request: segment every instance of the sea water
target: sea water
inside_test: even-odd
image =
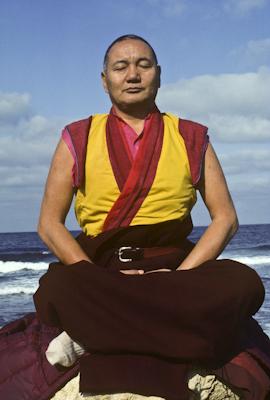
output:
[[[38,286],[39,279],[46,271],[50,262],[55,261],[55,259],[38,237],[36,233],[31,232],[29,233],[0,233],[0,326],[1,326],[26,314],[35,310],[32,297]],[[270,336],[270,224],[263,225],[242,225],[240,229],[219,258],[229,258],[246,264],[255,269],[261,277],[266,290],[266,295],[265,300],[261,308],[255,317],[259,322],[266,333]],[[197,241],[205,229],[205,227],[195,227],[190,237],[191,240]],[[76,231],[72,233],[76,236]]]

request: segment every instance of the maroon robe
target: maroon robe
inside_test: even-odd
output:
[[[148,170],[155,171],[162,143],[162,128],[160,114],[153,117],[156,121],[141,153],[145,158],[147,169],[141,165],[142,156],[137,159],[137,168],[129,167],[129,173],[115,174],[118,183],[123,189],[118,201],[109,214],[104,227],[104,232],[95,238],[87,237],[82,233],[77,240],[95,264],[84,261],[66,266],[59,263],[51,264],[49,270],[40,280],[40,286],[34,297],[38,315],[42,322],[62,328],[75,340],[83,344],[91,354],[82,359],[80,365],[80,391],[96,394],[119,392],[132,392],[163,397],[169,400],[183,400],[188,398],[187,375],[191,365],[198,364],[217,374],[235,390],[239,390],[244,399],[263,400],[270,389],[270,342],[252,318],[263,302],[264,290],[261,280],[255,271],[244,265],[231,260],[209,261],[192,270],[184,271],[175,271],[193,246],[186,238],[193,226],[189,217],[183,222],[172,221],[146,226],[128,226],[133,213],[132,206],[138,207],[150,187],[154,172],[147,177]],[[194,186],[199,181],[204,154],[207,145],[206,128],[188,121],[180,122],[180,129],[186,144]],[[122,246],[149,248],[175,247],[170,253],[127,263],[120,262],[116,250]],[[86,143],[87,131],[81,139],[76,132],[71,135],[78,156],[78,184],[83,184],[83,148],[80,143]],[[120,155],[114,150],[114,143],[111,139],[115,128],[114,121],[108,118],[107,131],[107,142],[114,172]],[[146,271],[161,268],[169,268],[172,272],[158,272],[141,275],[124,275],[118,270],[140,268]],[[127,166],[128,156],[120,159],[120,172]],[[252,374],[247,373],[245,365],[253,365]],[[148,140],[155,145],[147,153]]]

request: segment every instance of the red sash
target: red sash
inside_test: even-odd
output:
[[[107,120],[106,133],[107,143],[110,160],[117,184],[121,193],[107,216],[103,227],[103,231],[109,230],[123,226],[128,226],[136,214],[147,195],[152,185],[155,176],[162,147],[164,132],[164,127],[163,118],[158,110],[151,114],[149,123],[144,132],[141,144],[133,162],[126,148],[125,140],[122,128],[116,117],[110,113]]]

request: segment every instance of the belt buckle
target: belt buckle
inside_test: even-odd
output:
[[[126,250],[131,250],[134,248],[130,246],[124,246],[119,248],[117,254],[118,252],[118,257],[121,262],[130,262],[134,260],[127,258],[122,258],[123,252]]]

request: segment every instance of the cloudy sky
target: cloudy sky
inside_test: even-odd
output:
[[[270,0],[76,0],[0,0],[0,7],[0,232],[35,231],[45,181],[51,157],[63,126],[70,121],[108,110],[109,102],[101,86],[100,75],[103,55],[110,42],[118,36],[127,33],[137,33],[150,41],[156,50],[162,69],[162,85],[158,98],[160,110],[173,112],[180,116],[198,121],[208,126],[211,140],[220,158],[239,216],[241,224],[270,222],[270,26]],[[200,202],[194,211],[194,221],[196,225],[205,225],[208,221],[207,213]],[[73,215],[67,220],[70,228],[77,228]]]

